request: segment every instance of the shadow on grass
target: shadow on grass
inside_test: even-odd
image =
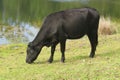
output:
[[[71,60],[73,61],[86,59],[91,57],[87,56],[84,56],[78,55],[80,56],[75,56],[68,59],[68,61]]]
[[[117,50],[114,50],[110,51],[112,50],[108,51],[104,52],[105,53],[96,54],[96,58],[97,56],[104,57],[109,56],[113,56],[118,54],[119,56],[120,52],[120,49],[115,49]]]
[[[115,50],[110,51],[112,50],[108,51],[107,51],[103,53],[97,54],[97,52],[94,58],[90,58],[89,55],[81,56],[80,54],[79,56],[77,55],[73,57],[72,56],[68,58],[66,58],[65,63],[71,63],[71,61],[74,62],[80,60],[89,59],[93,59],[99,57],[110,57],[114,55],[118,55],[117,54],[119,55],[120,51],[120,49],[117,49]],[[32,64],[51,64],[58,63],[62,63],[59,58],[58,60],[54,60],[52,61],[54,62],[50,63],[47,61],[37,61]]]
[[[79,60],[90,58],[87,56],[74,56],[76,57],[67,58],[64,63],[71,63],[72,60],[73,62]],[[59,60],[54,60],[52,61],[54,62],[50,63],[47,61],[37,61],[32,64],[49,64],[62,63],[61,60],[57,59]]]
[[[37,61],[32,64],[50,64],[57,63],[61,61],[59,60],[54,60],[52,61],[54,62],[50,63],[46,60],[47,61]]]

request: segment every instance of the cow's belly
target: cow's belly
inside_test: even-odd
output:
[[[68,39],[78,39],[82,37],[86,34],[86,30],[85,29],[81,29],[75,28],[77,29],[70,29],[65,31],[66,34]]]
[[[87,26],[83,25],[78,25],[80,26],[69,26],[65,28],[65,32],[67,35],[69,40],[70,39],[77,39],[83,37],[87,32]]]
[[[69,34],[68,32],[67,37],[69,39],[78,39],[84,36],[85,34],[86,33],[76,34]]]
[[[87,33],[88,29],[88,27],[86,19],[82,17],[78,18],[73,18],[69,20],[66,20],[64,24],[64,31],[67,35],[69,39],[77,39],[82,37]]]

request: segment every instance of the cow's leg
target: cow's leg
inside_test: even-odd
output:
[[[61,62],[63,62],[64,64],[65,58],[65,50],[66,44],[66,40],[60,42],[60,47],[62,55],[61,58]]]
[[[56,46],[58,43],[55,43],[51,45],[51,53],[50,57],[48,61],[50,63],[52,63],[53,59]]]
[[[93,32],[88,34],[88,37],[90,41],[91,47],[91,52],[89,57],[93,58],[95,54],[97,43],[98,45],[98,36],[97,31],[95,31]]]

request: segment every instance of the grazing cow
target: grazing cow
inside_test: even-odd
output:
[[[66,40],[69,39],[78,39],[84,36],[85,35],[87,35],[91,44],[91,48],[90,57],[93,58],[95,54],[96,47],[98,43],[98,30],[99,18],[100,18],[99,14],[96,9],[90,8],[82,8],[78,9],[71,9],[58,12],[48,15],[43,23],[43,24],[40,30],[34,40],[28,44],[27,51],[27,53],[26,62],[30,64],[31,63],[36,59],[41,51],[41,49],[45,46],[49,47],[50,45],[51,47],[51,55],[48,61],[48,62],[52,63],[55,49],[57,44],[60,43],[60,49],[62,54],[61,58],[61,62],[64,62],[65,60],[65,50]]]

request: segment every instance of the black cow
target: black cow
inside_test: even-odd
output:
[[[91,50],[90,57],[93,58],[95,54],[96,47],[98,43],[98,32],[99,16],[100,18],[99,14],[96,9],[90,8],[81,8],[79,9],[71,9],[58,12],[48,15],[43,23],[43,24],[40,30],[34,40],[28,44],[27,53],[26,62],[28,63],[32,63],[38,56],[41,51],[41,49],[45,46],[49,47],[50,45],[51,47],[51,55],[48,61],[48,62],[52,63],[55,49],[57,44],[60,43],[60,49],[62,54],[61,58],[61,62],[64,62],[65,58],[65,50],[66,40],[69,39],[78,39],[84,36],[85,35],[87,35],[91,44]]]

